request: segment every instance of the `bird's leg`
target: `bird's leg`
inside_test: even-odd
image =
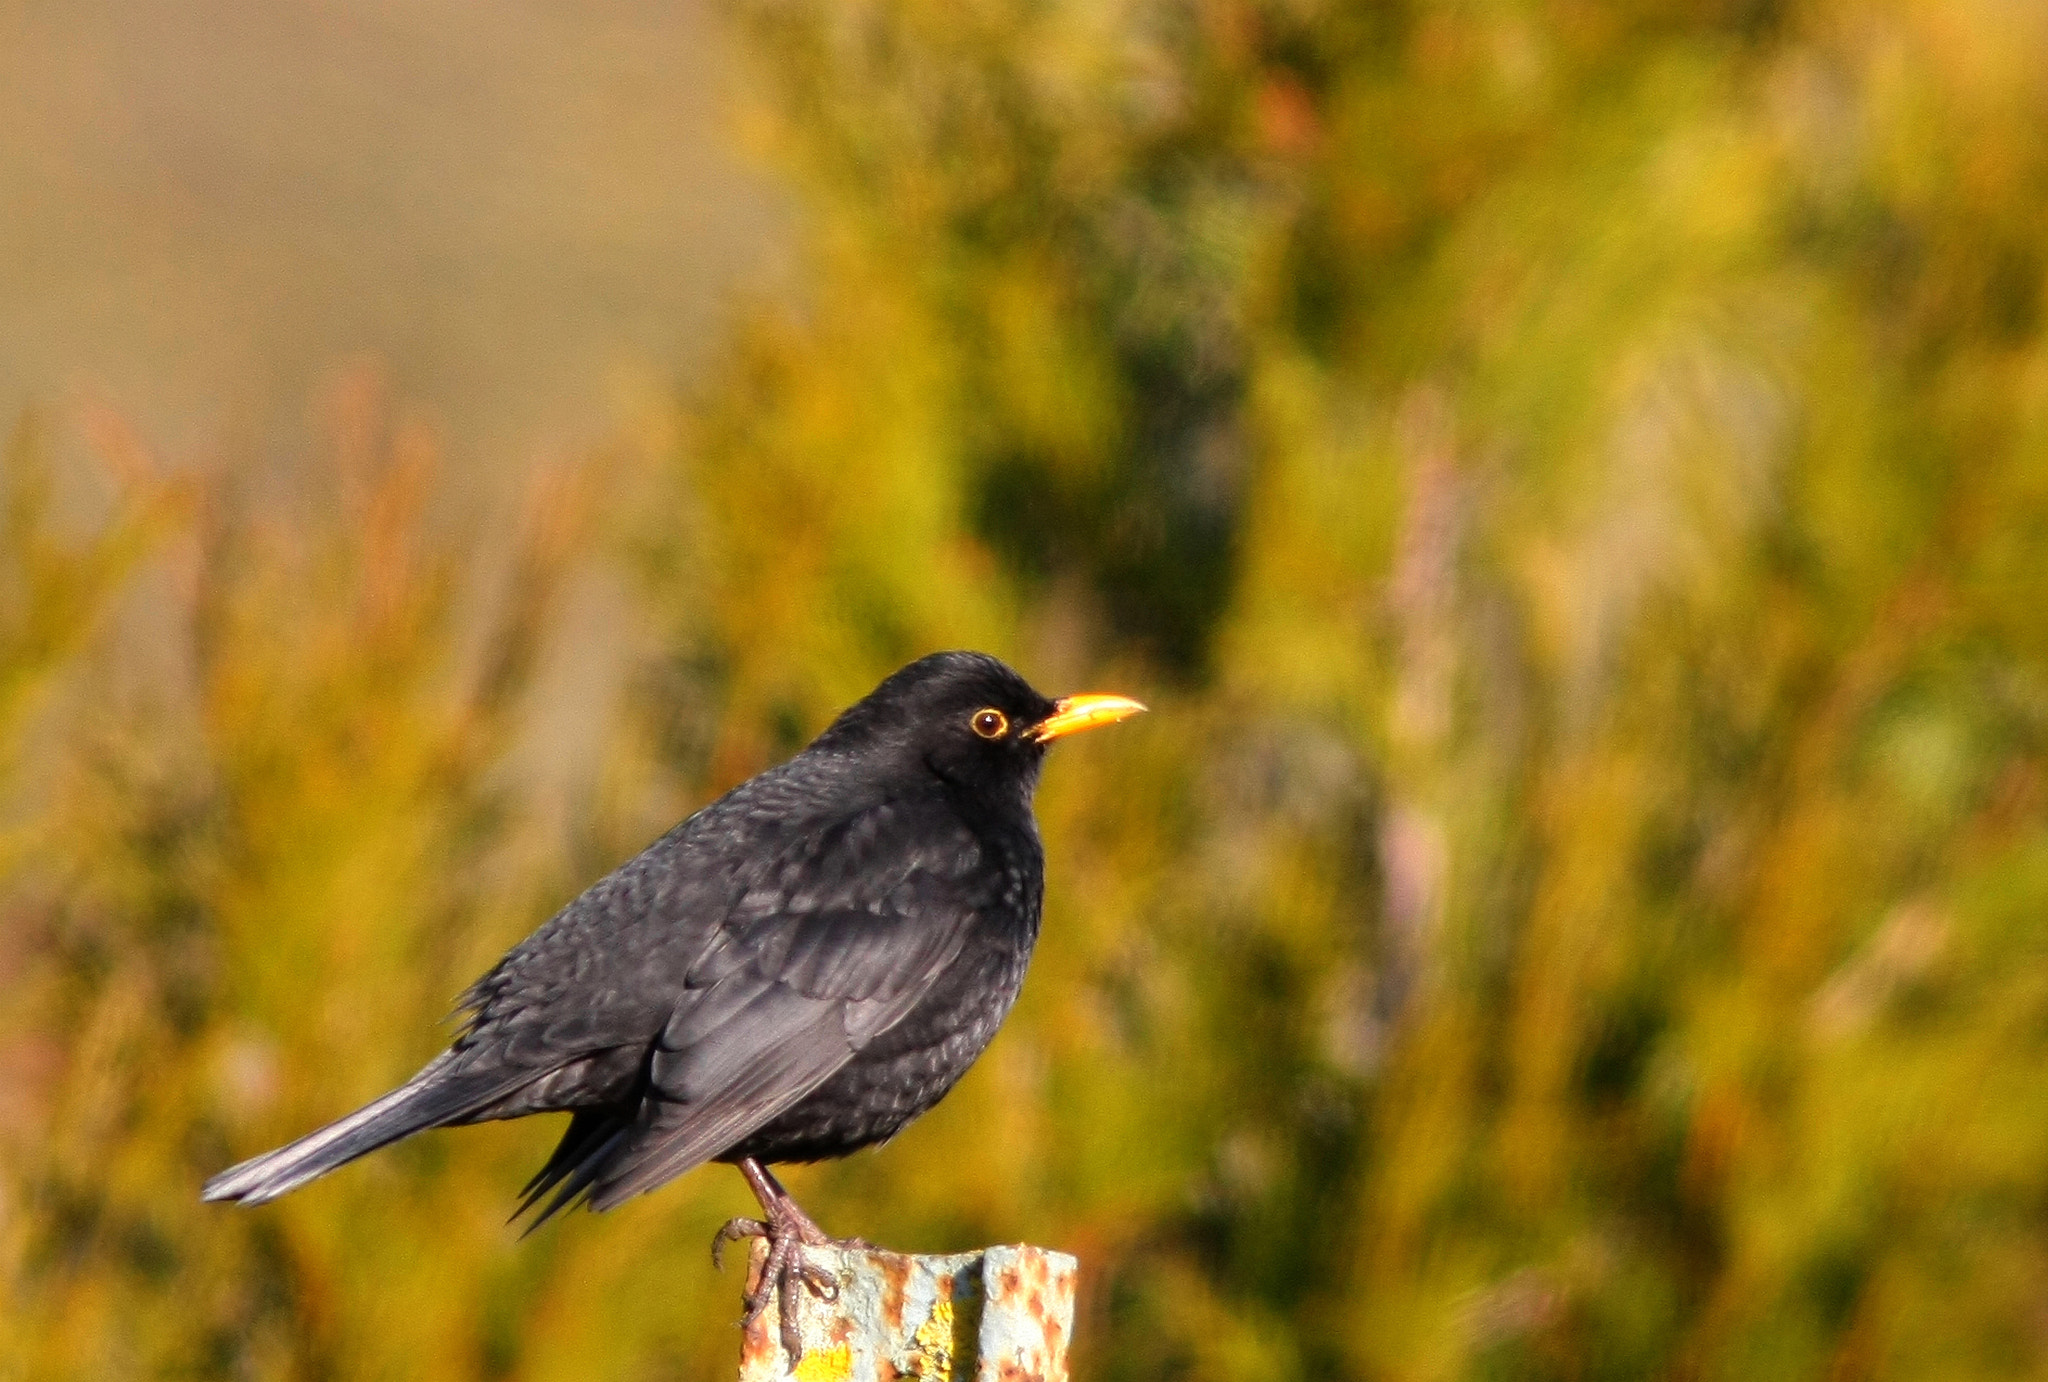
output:
[[[765,1183],[767,1191],[779,1200],[789,1216],[794,1220],[805,1243],[818,1246],[829,1246],[845,1250],[873,1251],[873,1245],[860,1237],[835,1238],[825,1233],[800,1207],[771,1171],[757,1162],[750,1162]],[[756,1188],[757,1198],[762,1190]]]
[[[828,1246],[846,1249],[868,1249],[871,1245],[858,1238],[834,1239],[828,1235],[803,1211],[776,1178],[759,1161],[748,1157],[737,1163],[761,1206],[764,1219],[734,1218],[721,1227],[712,1242],[713,1265],[720,1265],[724,1243],[755,1237],[767,1239],[769,1250],[758,1279],[744,1298],[746,1310],[741,1327],[749,1327],[765,1311],[771,1294],[780,1297],[780,1339],[792,1362],[802,1357],[796,1295],[799,1284],[826,1301],[836,1300],[839,1286],[832,1274],[808,1261],[803,1251],[806,1246]]]

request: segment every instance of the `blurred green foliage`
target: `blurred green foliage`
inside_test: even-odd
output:
[[[0,594],[0,858],[0,1377],[718,1378],[733,1365],[737,1281],[710,1275],[703,1245],[744,1194],[723,1170],[517,1244],[500,1221],[555,1130],[522,1125],[424,1137],[256,1213],[199,1206],[203,1175],[372,1097],[433,1051],[448,999],[501,948],[684,810],[789,751],[898,662],[935,646],[989,647],[1051,690],[1126,690],[1157,713],[1057,755],[1040,798],[1051,867],[1046,935],[1020,1010],[957,1094],[890,1148],[792,1178],[823,1222],[916,1250],[1028,1237],[1082,1254],[1081,1375],[1106,1378],[2007,1377],[2048,1369],[2048,140],[2048,11],[1989,0],[1431,3],[734,0],[758,61],[754,127],[806,208],[808,271],[799,301],[750,310],[670,438],[637,439],[536,484],[520,522],[456,512],[427,442],[359,389],[336,426],[333,465],[291,484],[255,466],[153,467],[102,418],[97,449],[117,462],[84,520],[46,504],[47,430],[27,425],[8,453]],[[601,716],[603,754],[561,822],[521,762],[547,723]],[[548,671],[597,636],[625,644],[632,675],[616,706],[585,704]],[[629,613],[591,635],[566,592],[607,572]]]

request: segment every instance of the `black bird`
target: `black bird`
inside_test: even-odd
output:
[[[779,1288],[783,1343],[796,1356],[795,1287],[829,1290],[829,1278],[804,1260],[803,1245],[832,1243],[767,1170],[771,1163],[835,1158],[888,1138],[935,1104],[986,1047],[1018,994],[1040,924],[1044,860],[1031,802],[1047,746],[1055,739],[1141,712],[1138,702],[1106,694],[1047,699],[997,658],[958,651],[927,656],[892,674],[795,757],[731,790],[591,887],[504,957],[460,997],[464,1025],[451,1046],[399,1089],[289,1145],[234,1166],[206,1182],[203,1198],[262,1204],[373,1150],[425,1129],[559,1111],[573,1115],[558,1147],[526,1187],[515,1218],[547,1199],[533,1226],[577,1202],[604,1211],[708,1161],[736,1162],[760,1203],[763,1219],[728,1222],[713,1245],[756,1235],[770,1241],[767,1269],[745,1303],[750,1323]]]

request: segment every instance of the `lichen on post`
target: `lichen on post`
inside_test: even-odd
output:
[[[739,1382],[888,1382],[909,1376],[928,1382],[1066,1382],[1078,1268],[1074,1257],[1022,1244],[949,1256],[914,1256],[884,1252],[807,1248],[811,1262],[832,1275],[839,1287],[836,1299],[822,1299],[807,1291],[798,1304],[804,1354],[792,1363],[778,1339],[776,1301],[745,1331]],[[749,1283],[758,1278],[767,1245],[755,1243]]]

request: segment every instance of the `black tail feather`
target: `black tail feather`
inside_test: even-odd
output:
[[[452,1067],[452,1052],[435,1059],[404,1085],[368,1105],[285,1146],[231,1167],[207,1181],[201,1194],[205,1201],[235,1201],[252,1205],[266,1203],[350,1161],[421,1130],[460,1121],[533,1076],[531,1072],[458,1073]]]
[[[522,1233],[522,1237],[528,1236],[557,1214],[587,1196],[590,1187],[633,1126],[631,1117],[619,1109],[579,1109],[549,1159],[521,1191],[521,1201],[511,1218],[516,1221],[559,1185],[559,1189]]]
[[[547,1161],[521,1189],[519,1203],[508,1222],[515,1221],[529,1211],[546,1192],[568,1175],[606,1132],[613,1119],[608,1110],[582,1109],[574,1111],[570,1123]]]

